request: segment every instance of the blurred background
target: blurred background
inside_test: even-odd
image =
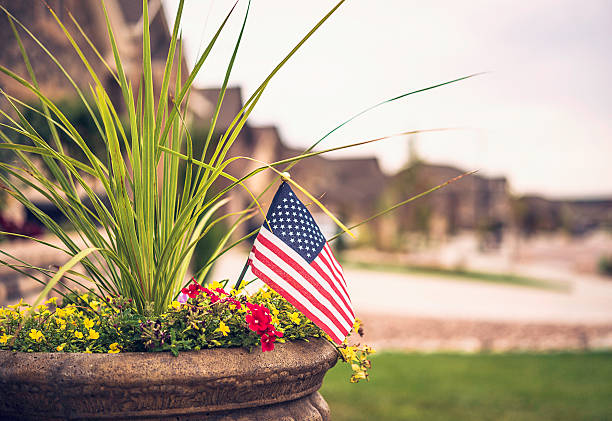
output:
[[[336,419],[611,419],[612,331],[612,116],[612,4],[608,1],[438,1],[424,2],[348,0],[271,82],[231,153],[271,162],[297,155],[351,116],[381,101],[478,72],[485,74],[393,101],[364,114],[324,139],[317,150],[414,130],[449,129],[409,136],[395,136],[373,144],[309,158],[291,169],[291,177],[315,195],[349,227],[388,207],[470,171],[479,171],[356,229],[357,239],[341,237],[332,244],[344,267],[355,309],[365,326],[365,341],[379,349],[370,383],[348,386],[346,373],[330,372],[323,390]],[[260,82],[335,2],[326,0],[299,2],[267,0],[253,2],[216,131],[223,133]],[[193,141],[202,143],[248,3],[240,2],[197,80],[189,103]],[[90,77],[41,1],[0,2],[42,39],[80,85],[87,86]],[[55,98],[96,150],[103,151],[95,129],[64,78],[33,40],[22,33],[43,91]],[[185,76],[233,4],[225,1],[186,0],[183,28]],[[106,0],[130,78],[140,79],[142,5],[133,0]],[[106,58],[112,58],[97,0],[49,0],[62,20],[71,12]],[[150,1],[155,83],[160,85],[177,0]],[[49,239],[33,214],[0,193],[0,230]],[[42,267],[61,265],[67,259],[47,247],[0,235],[0,249]],[[41,286],[31,277],[0,267],[0,305],[11,304],[23,297],[32,301]],[[27,73],[9,25],[1,25],[0,63],[22,75]],[[235,278],[241,272],[249,247],[231,253],[215,265],[214,279]],[[207,259],[218,234],[214,232],[200,243],[193,271]],[[2,74],[0,89],[27,101],[35,100]],[[337,234],[334,223],[310,207],[326,236]],[[240,211],[251,202],[248,194],[235,191],[229,208]],[[261,192],[273,177],[268,172],[248,181],[252,191]],[[35,191],[26,191],[44,209],[62,219]],[[239,176],[255,166],[243,164],[230,167]],[[262,220],[254,220],[241,234],[258,227]],[[46,130],[42,118],[37,130]]]

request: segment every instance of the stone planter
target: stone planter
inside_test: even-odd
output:
[[[83,419],[236,420],[329,420],[329,407],[318,392],[326,371],[335,365],[337,358],[336,348],[323,339],[316,339],[309,342],[292,342],[277,344],[274,351],[263,353],[259,349],[251,352],[238,348],[183,352],[177,358],[168,353],[130,353],[108,354],[58,353],[18,353],[0,350],[0,419]]]

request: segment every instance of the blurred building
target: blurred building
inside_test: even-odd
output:
[[[581,199],[552,200],[539,196],[524,196],[515,200],[517,228],[527,235],[531,235],[543,232],[552,232],[561,230],[570,235],[582,235],[598,229],[612,229],[612,198],[593,199],[589,200]]]
[[[119,87],[73,21],[73,17],[112,70],[116,70],[103,10],[99,0],[47,0],[46,2],[33,0],[24,1],[0,0],[1,4],[37,38],[35,39],[16,23],[16,26],[35,73],[36,78],[42,92],[55,99],[75,97],[75,91],[68,79],[38,43],[39,42],[54,56],[79,87],[89,96],[88,89],[94,82],[85,66],[81,62],[63,31],[45,5],[46,3],[54,10],[81,48],[84,55],[96,73],[105,77],[101,80],[113,100],[113,94],[120,95]],[[142,2],[130,0],[106,0],[105,4],[113,29],[126,74],[136,85],[142,76]],[[151,0],[149,13],[152,63],[155,83],[160,86],[170,40],[169,29],[159,0]],[[30,80],[22,55],[6,16],[1,15],[6,24],[0,25],[0,36],[5,42],[0,52],[0,62],[25,79]],[[6,92],[20,99],[36,99],[30,90],[16,83],[8,76],[0,74],[0,85]],[[187,71],[185,63],[182,68]]]
[[[537,197],[511,198],[506,178],[490,178],[479,175],[471,175],[407,206],[373,223],[365,237],[383,248],[394,248],[403,241],[403,232],[418,232],[439,242],[461,231],[479,232],[491,244],[499,243],[507,229],[517,229],[526,233],[564,229],[572,233],[581,233],[611,224],[612,200],[553,201]],[[348,224],[357,223],[378,211],[462,174],[463,169],[415,161],[396,174],[386,175],[375,158],[343,159],[330,159],[323,156],[313,156],[291,168],[292,177],[317,197]],[[114,61],[103,13],[98,0],[47,0],[73,35],[96,72],[104,76],[103,83],[119,105],[119,87],[70,18],[71,13],[109,66],[114,70]],[[94,82],[59,26],[43,2],[0,0],[12,15],[30,29],[58,60],[77,85],[84,90]],[[287,146],[275,126],[256,127],[246,124],[230,152],[230,156],[248,156],[257,161],[239,160],[227,168],[231,174],[241,175],[260,166],[262,162],[270,163],[299,155],[304,151]],[[134,0],[105,0],[128,78],[137,86],[141,78],[142,44],[142,3]],[[75,98],[75,92],[69,81],[32,37],[17,26],[42,91],[54,99]],[[170,38],[169,28],[159,0],[150,0],[150,13],[154,85],[160,86]],[[191,120],[206,129],[219,96],[219,89],[194,89],[190,98]],[[226,91],[215,132],[217,136],[225,132],[244,104],[240,88],[234,87]],[[0,53],[0,63],[29,80],[17,42],[6,42]],[[31,92],[5,75],[0,73],[0,87],[9,94],[21,99],[34,100]],[[248,180],[245,186],[254,193],[262,192],[276,174],[268,170]],[[247,190],[235,189],[231,205],[232,211],[239,211],[252,202]],[[11,25],[0,25],[0,36],[5,40],[13,40]],[[262,204],[269,203],[272,191],[262,198]],[[262,220],[254,217],[251,226],[258,226]],[[183,79],[189,73],[183,59]],[[1,99],[3,109],[7,109],[7,102]]]

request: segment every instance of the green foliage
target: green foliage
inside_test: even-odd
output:
[[[82,294],[68,293],[59,306],[54,298],[33,309],[31,318],[25,317],[32,307],[21,302],[16,305],[0,309],[0,348],[28,352],[81,352],[104,353],[109,352],[111,344],[120,351],[169,351],[175,353],[183,351],[222,347],[243,347],[251,349],[259,345],[260,336],[249,328],[245,318],[248,303],[262,305],[270,310],[272,322],[276,330],[285,334],[277,342],[288,340],[304,340],[315,337],[326,337],[325,333],[304,316],[281,296],[269,289],[261,289],[251,296],[232,291],[231,295],[219,295],[235,299],[212,302],[209,296],[201,294],[184,304],[175,301],[159,316],[150,311],[144,316],[138,313],[132,299],[118,297],[101,299],[92,291]],[[225,333],[219,329],[222,322],[228,328]],[[214,282],[211,288],[220,288],[221,284]]]
[[[139,314],[132,299],[117,297],[99,298],[93,290],[82,294],[74,293],[66,294],[61,304],[57,304],[57,298],[53,298],[34,308],[22,302],[0,309],[0,349],[27,352],[64,352],[109,353],[147,351],[168,351],[177,356],[179,352],[212,348],[242,347],[250,350],[261,345],[263,351],[273,350],[275,343],[321,337],[331,340],[326,334],[280,295],[266,287],[250,295],[243,290],[226,292],[220,282],[213,282],[208,289],[192,284],[181,302],[173,301],[164,312],[156,316],[152,305],[146,307],[144,315]],[[355,383],[367,378],[370,365],[368,355],[375,352],[367,346],[348,346],[346,341],[337,347],[340,359],[352,367],[351,382]],[[353,329],[361,335],[358,321]],[[263,324],[252,325],[253,319],[260,319],[257,323]],[[270,348],[268,342],[273,335]],[[265,325],[264,331],[258,329]],[[266,322],[259,318],[263,315]]]
[[[139,317],[133,310],[133,306],[122,300],[115,300],[112,307],[105,300],[97,300],[91,293],[79,296],[72,295],[65,299],[62,305],[55,307],[56,299],[52,299],[34,309],[31,317],[25,318],[26,314],[31,310],[30,306],[21,302],[16,305],[0,309],[0,348],[25,352],[80,352],[103,353],[124,350],[142,350],[139,327],[140,321]]]
[[[332,419],[337,421],[372,420],[400,421],[421,420],[439,421],[456,420],[522,420],[526,421],[553,420],[563,421],[584,420],[609,420],[612,416],[612,400],[608,399],[612,392],[612,353],[544,354],[418,354],[380,353],[372,359],[374,371],[370,382],[349,386],[345,380],[351,369],[343,365],[333,368],[326,376],[321,392],[330,406]]]

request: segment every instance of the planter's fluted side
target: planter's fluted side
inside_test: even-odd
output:
[[[238,420],[329,420],[329,408],[318,392],[325,374],[336,362],[338,356],[333,346],[321,338],[308,342],[293,342],[276,345],[274,351],[263,353],[258,349],[250,353],[241,348],[217,349],[181,353],[177,358],[167,353],[76,354],[46,353],[18,353],[0,350],[0,414],[2,419],[150,419],[197,420],[201,419]]]

